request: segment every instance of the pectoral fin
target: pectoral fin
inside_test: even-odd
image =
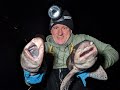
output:
[[[99,65],[99,67],[96,71],[92,72],[90,72],[90,77],[95,79],[102,80],[107,80],[108,78],[107,74],[101,65],[100,67]]]

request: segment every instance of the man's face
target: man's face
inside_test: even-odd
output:
[[[53,26],[51,30],[51,33],[54,41],[58,44],[65,44],[69,38],[71,34],[72,30],[71,32],[70,28],[64,25],[60,24],[57,24]]]

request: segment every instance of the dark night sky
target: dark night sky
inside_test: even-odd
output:
[[[1,52],[0,53],[1,57],[0,74],[0,90],[28,90],[25,88],[27,88],[25,84],[24,84],[22,68],[21,69],[19,57],[22,50],[26,43],[26,39],[28,41],[32,38],[37,34],[41,34],[46,36],[50,34],[48,29],[49,27],[49,18],[47,14],[47,12],[48,8],[52,5],[52,1],[56,1],[54,0],[44,0],[40,2],[34,1],[25,2],[20,0],[8,0],[10,1],[4,0],[5,1],[0,1],[0,39],[1,43],[0,44],[0,48]],[[120,51],[119,47],[120,45],[120,40],[118,39],[119,35],[118,20],[118,7],[117,2],[103,2],[99,1],[95,2],[91,2],[75,0],[57,0],[62,3],[62,7],[70,12],[72,17],[73,17],[74,25],[75,30],[73,32],[74,34],[79,33],[77,34],[81,33],[88,34],[106,43],[108,43],[112,45],[119,53]],[[95,88],[95,90],[101,89],[108,90],[116,90],[120,89],[120,80],[119,73],[120,69],[119,67],[120,63],[118,60],[118,62],[108,69],[107,68],[108,77],[109,77],[108,81],[99,81],[93,80],[93,83],[89,85],[94,84],[93,88]]]

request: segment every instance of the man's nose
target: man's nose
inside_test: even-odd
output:
[[[58,34],[59,36],[63,35],[62,29],[59,29]]]

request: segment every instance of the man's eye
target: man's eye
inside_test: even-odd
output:
[[[58,29],[58,27],[53,27],[53,29]]]
[[[54,28],[57,29],[58,29],[58,27]]]
[[[67,29],[67,27],[63,27],[63,29]]]

